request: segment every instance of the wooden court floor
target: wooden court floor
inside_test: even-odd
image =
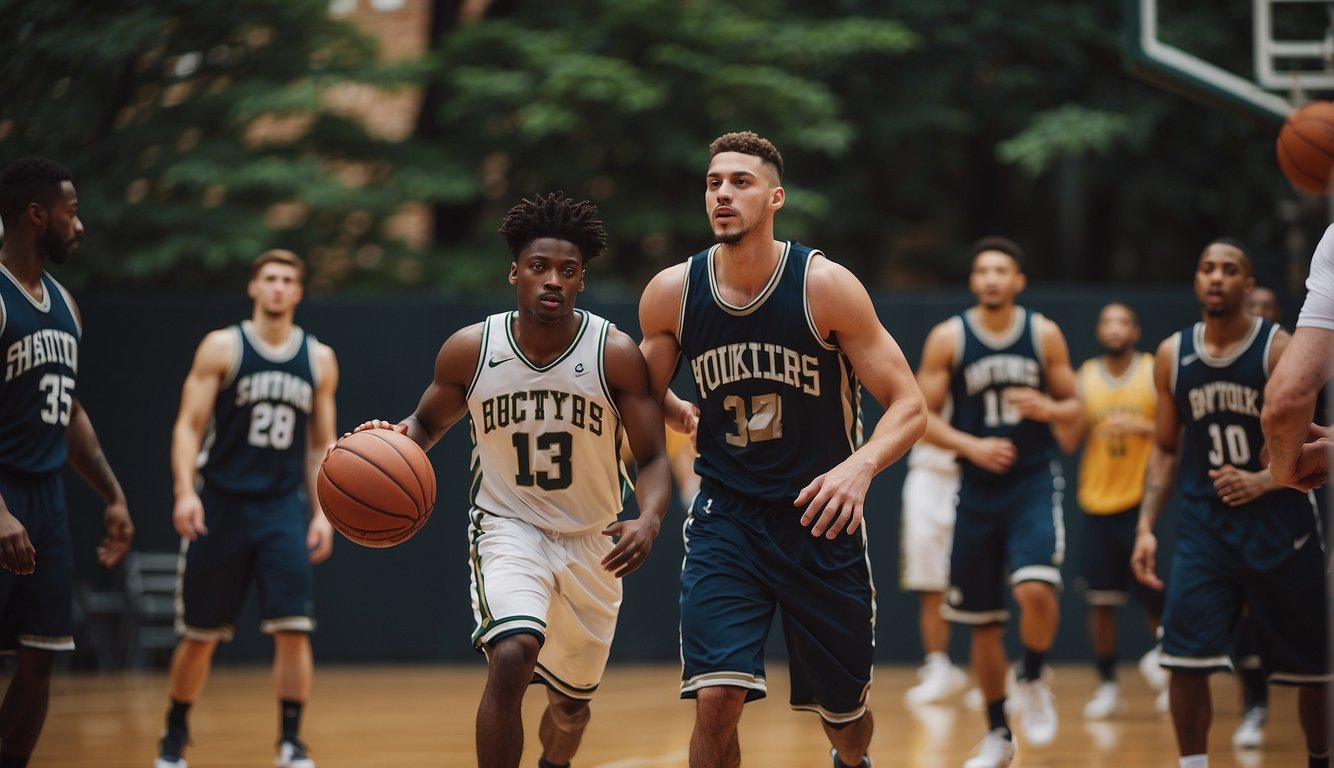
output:
[[[481,663],[458,666],[319,667],[303,730],[319,768],[423,768],[473,765],[473,718],[486,671]],[[35,768],[151,768],[166,706],[166,679],[164,673],[84,674],[61,672],[55,678],[47,727],[31,765]],[[694,705],[677,699],[677,666],[612,666],[593,705],[593,717],[575,764],[579,768],[685,768]],[[1083,720],[1082,708],[1094,682],[1088,667],[1057,667],[1054,684],[1062,724],[1056,743],[1044,749],[1021,747],[1015,766],[1022,768],[1157,766],[1175,768],[1177,759],[1169,718],[1153,713],[1151,694],[1131,665],[1120,672],[1130,710],[1117,719],[1093,724]],[[267,668],[217,668],[192,716],[194,747],[186,754],[191,768],[271,767],[277,719]],[[877,724],[871,752],[877,768],[958,768],[983,731],[982,715],[956,704],[911,710],[902,703],[902,692],[914,682],[914,670],[906,667],[877,667],[871,704]],[[814,715],[789,710],[785,668],[770,664],[770,698],[749,704],[741,722],[742,765],[772,768],[826,768],[829,748]],[[1240,718],[1236,684],[1226,676],[1214,676],[1215,719],[1210,741],[1213,768],[1306,766],[1301,734],[1295,720],[1295,693],[1274,687],[1265,748],[1247,753],[1234,752],[1229,739]],[[525,700],[527,743],[522,766],[537,765],[536,725],[546,698],[542,689],[533,686]]]

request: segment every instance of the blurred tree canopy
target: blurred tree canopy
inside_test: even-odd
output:
[[[830,0],[822,4],[743,0],[719,7],[691,0],[493,0],[489,4],[433,0],[432,50],[420,60],[385,64],[364,34],[329,16],[326,0],[152,1],[0,0],[6,59],[0,66],[0,153],[46,153],[75,169],[89,235],[77,277],[130,285],[204,286],[266,247],[281,245],[311,255],[325,287],[429,286],[456,291],[496,288],[506,254],[494,231],[501,215],[518,197],[555,189],[598,202],[613,242],[592,283],[600,290],[636,292],[652,273],[710,243],[701,194],[709,140],[726,131],[751,129],[772,139],[785,155],[788,196],[777,233],[821,247],[877,289],[901,288],[961,280],[968,243],[982,234],[1005,233],[1026,245],[1034,279],[1183,281],[1204,241],[1226,232],[1252,242],[1261,258],[1280,257],[1286,232],[1274,203],[1293,199],[1273,160],[1274,126],[1210,110],[1132,79],[1121,72],[1121,9],[1112,3],[1072,4],[1049,0],[918,0]],[[371,135],[354,117],[329,108],[330,88],[344,82],[421,89],[413,135],[393,141]],[[1163,22],[1178,38],[1226,52],[1239,31],[1247,45],[1248,9],[1207,7]],[[410,201],[429,211],[430,243],[410,245],[394,235],[394,214]]]

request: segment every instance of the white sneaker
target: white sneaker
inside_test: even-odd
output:
[[[1170,681],[1170,676],[1168,671],[1159,665],[1160,655],[1160,650],[1156,646],[1143,655],[1139,661],[1138,666],[1141,674],[1152,690],[1159,692],[1166,691]]]
[[[1232,737],[1232,742],[1235,747],[1243,749],[1256,749],[1264,744],[1264,734],[1263,727],[1267,719],[1267,707],[1263,705],[1258,705],[1247,709],[1243,716],[1242,721]]]
[[[315,768],[314,762],[306,755],[306,747],[303,743],[284,740],[279,744],[279,753],[274,762],[275,768]]]
[[[1019,681],[1016,687],[1016,703],[1021,721],[1021,727],[1026,741],[1035,746],[1047,746],[1054,740],[1058,730],[1058,718],[1054,703],[1054,696],[1047,681],[1040,679],[1033,681]]]
[[[1091,720],[1105,720],[1123,712],[1125,708],[1125,701],[1116,682],[1106,681],[1098,686],[1093,695],[1084,708],[1084,718]]]
[[[1016,756],[1016,748],[1012,738],[1007,738],[1004,729],[997,728],[991,731],[979,742],[963,765],[963,768],[1008,768]]]
[[[905,694],[905,702],[911,706],[915,706],[940,702],[952,697],[967,685],[968,677],[960,668],[947,661],[943,663],[928,662],[919,670],[918,675],[921,682],[909,689]]]

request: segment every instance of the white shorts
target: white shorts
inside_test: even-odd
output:
[[[903,591],[946,592],[950,583],[950,557],[955,519],[959,477],[957,471],[943,471],[922,466],[908,469],[903,485],[902,500],[901,573],[900,584]]]
[[[500,637],[519,631],[531,632],[543,639],[535,673],[547,685],[570,698],[591,699],[601,680],[607,661],[622,598],[622,582],[600,566],[600,561],[613,547],[612,539],[598,531],[580,535],[565,535],[542,530],[524,521],[492,515],[474,509],[470,511],[471,571],[471,598],[476,628],[471,639],[480,650]]]

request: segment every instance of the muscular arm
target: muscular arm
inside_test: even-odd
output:
[[[811,527],[811,534],[835,538],[840,532],[855,533],[862,519],[865,495],[873,476],[903,456],[926,430],[926,408],[922,394],[898,344],[880,322],[864,286],[847,270],[823,257],[811,262],[807,287],[814,325],[824,337],[832,336],[849,360],[859,380],[886,410],[868,439],[845,460],[810,483],[797,497],[795,505],[807,507],[800,522]]]
[[[644,563],[660,530],[670,499],[671,473],[664,442],[662,408],[650,389],[648,367],[639,349],[630,337],[616,329],[608,335],[605,353],[605,369],[608,383],[638,468],[635,492],[640,513],[637,519],[613,522],[602,533],[619,537],[617,544],[602,560],[602,567],[615,572],[618,578],[628,575]]]
[[[309,421],[306,470],[306,486],[311,506],[311,518],[307,539],[307,546],[311,563],[318,563],[328,558],[331,553],[333,542],[332,529],[324,515],[316,493],[316,478],[325,454],[332,445],[336,436],[336,410],[335,395],[339,378],[339,370],[335,353],[329,346],[321,344],[316,348],[317,382],[312,413]]]
[[[175,500],[173,511],[173,525],[180,535],[190,540],[206,534],[203,509],[196,490],[197,461],[209,418],[222,382],[235,355],[237,340],[231,331],[220,330],[209,333],[201,342],[183,385],[179,411],[173,430],[170,456]]]
[[[1261,424],[1269,454],[1269,469],[1275,482],[1305,491],[1321,486],[1328,475],[1328,441],[1321,436],[1324,430],[1313,430],[1312,420],[1319,391],[1325,386],[1334,357],[1334,331],[1313,327],[1298,327],[1284,350],[1271,350],[1271,373],[1265,391]]]
[[[98,561],[105,567],[111,567],[118,563],[129,550],[134,531],[123,491],[102,450],[89,416],[76,397],[72,403],[67,433],[68,449],[67,461],[101,499],[105,505],[104,518],[105,533],[97,551]]]
[[[699,412],[693,404],[678,397],[668,389],[680,359],[680,346],[678,325],[687,264],[682,263],[662,271],[652,279],[642,294],[639,309],[639,318],[643,339],[640,344],[640,350],[647,364],[649,388],[655,399],[662,403],[667,424],[678,432],[689,434],[695,429]]]
[[[1178,468],[1181,425],[1171,389],[1171,375],[1175,368],[1175,342],[1170,338],[1160,345],[1155,355],[1154,380],[1158,396],[1154,440],[1145,474],[1145,485],[1131,566],[1141,583],[1156,589],[1162,589],[1163,584],[1156,574],[1156,538],[1152,531],[1170,497]]]
[[[954,359],[958,342],[957,327],[952,320],[936,325],[927,336],[917,376],[917,380],[923,394],[928,413],[925,437],[927,441],[948,449],[981,468],[996,474],[1004,474],[1017,458],[1016,448],[1008,438],[979,437],[954,428],[941,415],[948,399]]]

